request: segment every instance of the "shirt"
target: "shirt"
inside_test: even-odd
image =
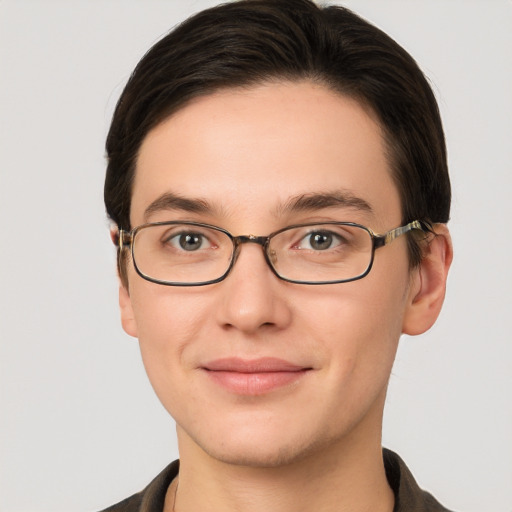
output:
[[[393,512],[451,512],[444,507],[430,494],[419,487],[411,473],[401,458],[391,451],[384,448],[383,452],[386,474],[389,484],[395,494],[395,504]],[[178,474],[180,461],[176,460],[168,466],[142,491],[104,510],[103,512],[163,512],[165,498],[168,486]]]

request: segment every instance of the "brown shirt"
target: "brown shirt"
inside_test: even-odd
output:
[[[395,495],[395,503],[394,512],[451,512],[436,501],[433,496],[419,488],[412,475],[400,457],[392,451],[384,449],[383,453],[387,479]],[[167,489],[173,479],[177,476],[179,468],[179,461],[174,461],[161,472],[144,490],[103,511],[104,512],[163,512],[164,503]]]

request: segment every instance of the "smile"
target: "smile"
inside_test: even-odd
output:
[[[252,360],[246,360],[238,358],[226,358],[209,362],[202,368],[210,379],[227,390],[235,394],[253,396],[265,394],[282,387],[296,382],[313,368],[298,366],[287,361],[275,358],[263,358]]]

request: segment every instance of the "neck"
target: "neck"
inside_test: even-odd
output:
[[[178,428],[181,459],[178,491],[175,495],[175,482],[168,492],[165,511],[187,512],[207,510],[213,512],[260,512],[267,509],[276,512],[304,512],[314,510],[318,512],[392,512],[394,503],[394,497],[386,479],[379,436],[378,442],[369,443],[367,438],[363,444],[356,439],[344,440],[328,446],[292,463],[277,467],[253,467],[229,464],[209,456]]]

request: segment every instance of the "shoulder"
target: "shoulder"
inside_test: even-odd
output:
[[[168,487],[172,481],[177,476],[179,469],[179,460],[172,463],[168,466],[152,480],[150,484],[142,491],[120,502],[105,509],[100,512],[163,512],[166,492]]]
[[[131,497],[127,498],[122,501],[103,510],[100,512],[137,512],[141,510],[141,502],[143,494],[143,490],[142,492],[135,494]]]
[[[384,462],[388,481],[395,495],[395,507],[393,512],[408,512],[413,510],[416,512],[451,512],[442,505],[430,494],[419,487],[411,473],[402,459],[395,453],[384,448],[383,452]]]

